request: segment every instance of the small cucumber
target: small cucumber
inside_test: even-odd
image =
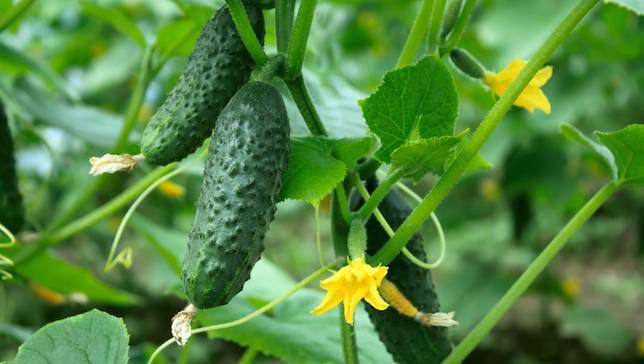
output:
[[[0,222],[13,233],[18,232],[22,227],[24,223],[24,212],[22,202],[22,197],[19,191],[16,171],[15,167],[14,148],[13,142],[6,115],[2,103],[0,103]]]
[[[212,132],[218,115],[235,93],[248,81],[254,62],[244,45],[236,29],[232,18],[226,6],[222,6],[206,24],[189,58],[186,68],[172,91],[150,120],[143,133],[141,141],[141,150],[147,162],[157,165],[163,165],[180,160],[195,151]],[[254,30],[261,44],[264,38],[264,20],[262,12],[256,5],[246,3],[245,7]]]
[[[426,327],[413,319],[402,315],[391,307],[384,311],[379,311],[370,306],[366,305],[369,316],[377,331],[381,340],[396,362],[402,364],[426,364],[441,363],[451,350],[451,345],[446,328],[438,327]],[[390,264],[386,278],[395,284],[403,295],[408,298],[410,302],[422,312],[439,312],[439,303],[430,272],[415,265],[401,254]],[[379,206],[380,211],[393,229],[397,229],[412,211],[397,191],[392,190]],[[375,254],[383,245],[388,240],[388,236],[376,219],[372,217],[367,223],[368,248],[367,254]],[[425,260],[426,256],[420,235],[416,234],[406,246],[419,259]],[[371,180],[367,187],[371,190],[375,189],[375,184]],[[352,205],[358,204],[354,198]]]
[[[210,144],[195,220],[189,237],[188,250],[182,265],[182,277],[185,291],[191,302],[200,308],[208,308],[226,304],[240,291],[264,248],[263,241],[270,224],[273,219],[289,157],[289,126],[285,105],[278,91],[266,82],[250,82],[239,90],[219,116],[215,132],[217,136]]]

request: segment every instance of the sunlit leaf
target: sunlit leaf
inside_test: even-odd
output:
[[[76,363],[124,364],[128,362],[128,345],[129,337],[123,320],[98,310],[94,310],[61,320],[52,322],[44,326],[35,333],[20,347],[16,359],[11,363],[20,364]]]
[[[640,0],[604,0],[605,3],[612,3],[627,9],[639,15],[644,15],[644,1]]]
[[[282,190],[282,199],[295,199],[315,203],[331,192],[338,183],[343,180],[349,170],[354,168],[358,159],[369,154],[375,141],[370,137],[334,139],[323,137],[293,137],[291,141],[291,155]]]
[[[456,136],[446,136],[415,140],[407,143],[396,149],[391,156],[391,162],[392,168],[402,170],[406,176],[410,176],[416,181],[420,180],[425,174],[430,173],[437,175],[442,175],[447,162],[453,155],[455,148],[463,137],[463,134]]]
[[[623,129],[610,133],[596,131],[595,133],[601,143],[608,147],[612,153],[618,168],[618,180],[623,183],[628,184],[640,184],[644,183],[644,124],[632,124]]]
[[[121,11],[119,9],[112,7],[106,7],[87,1],[82,1],[82,7],[85,12],[114,26],[116,29],[130,37],[142,47],[145,47],[145,38],[138,26]]]
[[[380,137],[382,145],[376,154],[377,158],[385,162],[389,162],[393,151],[405,143],[416,129],[423,138],[452,135],[457,111],[458,100],[453,81],[449,72],[442,62],[432,57],[426,57],[415,65],[389,72],[385,76],[382,84],[377,91],[361,102],[363,113],[370,130]]]

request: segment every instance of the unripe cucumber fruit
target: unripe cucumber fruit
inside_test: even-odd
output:
[[[227,7],[223,5],[207,23],[197,41],[184,71],[174,88],[153,116],[144,130],[141,142],[141,151],[150,164],[163,165],[180,160],[195,151],[212,132],[218,115],[235,93],[248,81],[254,62],[244,45],[235,27],[233,20]],[[262,12],[256,5],[245,3],[245,8],[256,35],[262,44],[264,37],[264,20]]]
[[[466,50],[461,48],[454,48],[450,53],[450,59],[455,66],[466,75],[476,79],[483,79],[485,76],[485,69],[477,59]]]
[[[428,327],[421,325],[418,321],[402,315],[391,307],[384,311],[379,311],[370,306],[366,305],[369,316],[376,329],[381,340],[396,362],[400,364],[426,364],[441,363],[451,350],[451,344],[448,337],[446,328],[440,327]],[[439,312],[439,303],[432,279],[431,272],[415,265],[401,254],[389,264],[386,278],[395,284],[403,295],[421,312]],[[412,211],[397,190],[392,190],[379,205],[379,210],[395,231]],[[375,254],[389,238],[387,234],[375,218],[371,217],[367,223],[367,254]],[[416,234],[406,245],[409,251],[421,260],[427,260],[420,234]],[[371,180],[367,187],[371,190],[375,189],[375,183]],[[354,199],[351,205],[356,206],[358,201]]]
[[[19,191],[15,166],[14,149],[13,142],[6,115],[2,103],[0,103],[0,222],[13,233],[17,232],[22,228],[24,221],[24,212],[22,202],[22,197]]]
[[[220,114],[215,131],[217,137],[212,139],[204,171],[204,177],[198,202],[195,220],[189,237],[188,250],[182,265],[182,278],[185,292],[191,302],[199,308],[208,308],[226,304],[240,291],[264,248],[263,241],[270,224],[273,219],[289,157],[289,124],[284,103],[278,91],[266,82],[250,82],[239,90]]]

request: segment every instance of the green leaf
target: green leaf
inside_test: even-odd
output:
[[[19,348],[17,356],[13,363],[20,364],[77,363],[125,364],[128,360],[128,345],[129,337],[123,320],[95,309],[88,312],[50,323],[44,326],[35,333],[23,344]]]
[[[139,298],[127,292],[116,289],[99,280],[93,273],[82,267],[76,266],[56,257],[46,254],[41,254],[15,267],[15,271],[21,276],[54,291],[64,294],[81,293],[87,296],[90,301],[118,305],[127,305],[136,304],[139,300]]]
[[[373,137],[333,139],[324,137],[313,136],[311,137],[295,137],[291,139],[291,156],[285,177],[281,195],[281,199],[295,199],[315,203],[330,193],[337,184],[344,179],[348,171],[354,169],[359,158],[369,154],[374,144]]]
[[[12,47],[0,41],[0,68],[9,73],[15,75],[30,72],[42,79],[45,83],[54,88],[68,99],[73,100],[78,97],[73,91],[66,86],[65,80],[53,71],[48,65],[25,54],[22,51]]]
[[[452,156],[456,147],[460,142],[464,135],[463,133],[457,136],[448,136],[434,137],[412,141],[408,142],[395,150],[391,156],[391,160],[392,168],[403,170],[406,176],[410,176],[416,181],[420,180],[425,174],[430,173],[441,175],[444,171],[447,162]]]
[[[588,348],[595,352],[606,355],[622,353],[627,350],[632,339],[632,337],[627,328],[620,324],[614,313],[603,307],[590,308],[573,306],[564,313],[562,320],[562,332],[566,337],[575,336],[580,338]]]
[[[158,225],[139,214],[134,214],[131,218],[130,223],[132,227],[142,234],[154,249],[159,253],[166,263],[179,278],[181,270],[181,262],[187,249],[186,241],[189,239],[187,233],[172,229],[168,229]]]
[[[605,3],[612,3],[624,8],[625,8],[641,16],[644,15],[644,1],[642,0],[604,0]]]
[[[644,124],[632,124],[623,129],[610,133],[596,131],[595,134],[601,143],[608,147],[613,155],[618,169],[618,181],[625,184],[644,184]]]
[[[99,147],[108,149],[112,147],[122,126],[122,121],[120,117],[97,108],[84,105],[71,105],[63,101],[54,98],[44,90],[38,88],[23,78],[19,78],[11,89],[0,82],[0,94],[15,107],[39,121],[64,130],[70,134],[88,143]],[[138,141],[139,135],[132,133],[130,141]]]
[[[613,154],[606,146],[596,142],[587,137],[580,131],[570,124],[564,123],[560,126],[560,133],[572,141],[586,147],[593,152],[595,156],[599,157],[613,174],[613,178],[617,178],[618,174],[618,169]]]
[[[84,11],[91,15],[112,25],[118,30],[131,38],[143,48],[146,46],[145,38],[136,24],[126,16],[123,12],[116,8],[103,6],[86,1],[82,1],[82,7]]]
[[[419,135],[424,138],[452,135],[457,112],[458,100],[453,81],[449,72],[442,62],[432,57],[426,57],[414,66],[407,67],[387,73],[381,86],[371,95],[361,102],[364,117],[369,127],[380,139],[382,146],[376,153],[376,158],[389,163],[392,152],[405,143],[410,136],[418,129]]]
[[[178,55],[188,56],[191,52],[198,37],[201,26],[192,19],[190,18],[183,18],[168,23],[160,28],[157,37],[156,45],[160,54],[163,58]]]
[[[275,356],[289,363],[344,363],[340,337],[339,312],[333,310],[319,317],[314,316],[308,312],[320,303],[324,296],[321,291],[310,289],[302,289],[283,303],[276,306],[269,315],[263,315],[236,327],[209,332],[210,337],[219,337],[237,342],[241,345],[254,348],[264,353]],[[210,325],[235,320],[256,310],[254,303],[258,300],[264,303],[279,296],[295,284],[292,279],[277,267],[262,259],[256,266],[242,292],[227,305],[213,309],[198,311],[196,318],[201,325]],[[393,362],[383,345],[379,340],[364,310],[357,309],[355,319],[355,325],[361,363],[389,363]]]

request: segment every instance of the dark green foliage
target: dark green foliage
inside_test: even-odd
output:
[[[218,115],[238,89],[248,81],[254,62],[244,45],[236,29],[232,18],[226,6],[222,6],[207,23],[198,39],[187,65],[178,82],[165,101],[153,116],[144,131],[141,143],[141,150],[149,163],[162,165],[181,160],[200,146],[213,130]],[[264,36],[264,21],[261,9],[251,4],[246,4],[246,9],[255,32],[262,44]]]
[[[421,325],[416,321],[400,314],[392,308],[382,311],[375,310],[371,305],[366,305],[369,316],[377,331],[381,340],[392,355],[397,363],[404,364],[416,363],[423,364],[439,363],[450,353],[451,345],[445,328],[435,327],[430,328]],[[404,295],[422,312],[439,312],[439,304],[432,280],[431,272],[415,265],[401,254],[389,265],[389,270],[386,278],[395,284]],[[412,211],[397,191],[392,190],[379,206],[380,210],[393,229],[397,229]],[[367,223],[368,246],[367,254],[375,254],[384,244],[388,240],[388,236],[376,219],[372,217]],[[426,256],[420,235],[416,234],[407,245],[408,250],[421,260],[426,260]],[[375,189],[375,185],[370,185],[369,190]],[[358,202],[354,200],[353,206]]]
[[[274,215],[289,156],[289,124],[283,100],[276,89],[264,82],[251,82],[238,91],[220,115],[215,132],[218,137],[211,142],[195,219],[182,269],[182,277],[185,291],[191,302],[202,309],[226,304],[240,291],[264,248],[263,241]]]
[[[24,213],[21,194],[18,189],[17,177],[15,168],[14,147],[10,131],[8,125],[8,121],[2,103],[0,103],[0,222],[12,232],[14,233],[20,230],[24,222]]]

